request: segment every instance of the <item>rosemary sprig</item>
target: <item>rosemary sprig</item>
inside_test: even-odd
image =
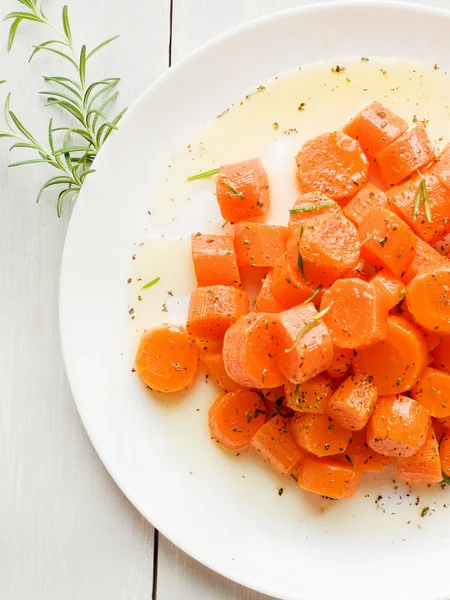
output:
[[[416,192],[414,200],[414,204],[413,221],[417,220],[421,205],[422,203],[423,205],[427,221],[432,224],[432,217],[431,210],[430,201],[425,178],[421,176],[420,182]]]
[[[219,173],[220,169],[221,168],[215,168],[208,171],[191,176],[187,178],[187,181],[192,181],[200,179],[207,178],[211,177]]]
[[[240,192],[235,189],[232,185],[232,184],[225,180],[223,182],[226,187],[236,196],[240,198],[242,200],[244,200],[244,195]]]
[[[316,298],[323,288],[322,284],[320,284],[311,295],[311,296],[304,301],[305,304],[309,302],[311,302]]]
[[[76,73],[74,78],[52,76],[43,78],[52,88],[39,93],[47,97],[47,106],[60,108],[67,113],[77,122],[73,127],[53,127],[53,119],[50,119],[48,131],[48,148],[38,141],[10,108],[11,96],[7,97],[4,110],[7,129],[0,131],[0,137],[13,139],[15,142],[10,149],[25,148],[38,154],[36,158],[13,163],[9,166],[13,167],[39,163],[48,163],[61,173],[46,182],[39,191],[36,201],[39,201],[44,191],[52,186],[63,186],[57,200],[57,214],[61,215],[63,201],[68,198],[73,201],[77,198],[86,177],[93,172],[92,164],[101,147],[117,127],[126,109],[110,120],[106,114],[118,95],[116,88],[121,79],[110,78],[91,83],[87,80],[88,61],[118,37],[118,35],[103,42],[89,52],[84,44],[79,51],[75,50],[69,18],[68,7],[64,6],[62,13],[62,30],[54,25],[46,16],[43,10],[43,0],[17,0],[30,11],[17,11],[9,13],[4,20],[12,20],[8,41],[8,50],[12,49],[17,31],[22,22],[29,21],[49,27],[56,33],[55,39],[48,40],[34,47],[30,61],[39,53],[43,51],[52,53],[69,63]],[[62,140],[59,148],[55,137],[56,131]]]
[[[141,287],[141,290],[143,290],[147,289],[151,287],[160,281],[161,278],[159,277],[157,277],[155,278],[146,284]]]
[[[309,331],[313,328],[319,325],[320,319],[327,314],[331,307],[329,306],[323,310],[315,315],[311,321],[311,322],[307,324],[298,332],[293,345],[289,349],[285,349],[285,353],[290,353],[298,344],[303,336]]]
[[[303,258],[299,247],[298,248],[298,254],[297,261],[299,270],[302,276],[307,283],[309,283],[304,270]],[[305,226],[301,225],[300,230],[299,242],[299,246],[304,232],[304,227]]]
[[[313,205],[309,205],[290,209],[290,214],[299,214],[307,212],[311,212],[319,210],[323,208],[333,207],[336,203],[334,202],[325,202],[325,203]]]

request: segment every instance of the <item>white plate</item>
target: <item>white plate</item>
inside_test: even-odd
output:
[[[385,488],[386,513],[361,495],[352,502],[328,504],[324,513],[311,501],[262,465],[229,459],[213,446],[199,461],[196,439],[207,436],[204,406],[194,426],[171,436],[171,409],[150,400],[130,369],[133,362],[127,306],[127,280],[134,243],[143,237],[143,216],[151,205],[152,190],[172,151],[243,92],[274,75],[306,63],[341,56],[401,57],[436,62],[449,69],[450,16],[442,11],[401,4],[349,3],[313,6],[280,13],[233,30],[201,48],[164,75],[130,110],[120,129],[96,160],[97,173],[88,179],[73,214],[65,246],[61,278],[60,319],[63,351],[70,383],[84,425],[100,457],[118,485],[143,515],[183,550],[219,573],[257,590],[285,599],[357,599],[436,600],[450,597],[448,570],[450,531],[448,514],[440,507],[430,518],[408,522],[408,498],[398,507],[391,487]],[[281,484],[286,488],[282,498],[275,491]]]

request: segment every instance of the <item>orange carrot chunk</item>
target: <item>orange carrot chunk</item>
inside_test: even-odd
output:
[[[136,371],[146,386],[159,392],[170,393],[180,391],[191,385],[196,375],[198,364],[198,349],[193,339],[189,336],[184,327],[167,325],[159,328],[144,332],[141,338],[135,358],[135,367]]]
[[[269,271],[264,279],[260,290],[255,300],[254,308],[256,312],[262,312],[279,313],[285,308],[275,297],[272,292],[273,273]]]
[[[202,287],[213,285],[222,285],[240,287],[240,277],[238,267],[237,259],[232,236],[224,235],[204,235],[197,233],[192,236],[192,254],[197,281],[197,286]]]
[[[223,218],[231,222],[235,222],[265,215],[269,208],[270,204],[269,185],[267,175],[260,158],[254,158],[244,161],[222,166],[216,178],[216,195]]]
[[[352,363],[352,359],[355,352],[351,349],[345,348],[341,348],[335,345],[334,348],[334,355],[332,364],[326,369],[326,373],[333,379],[339,379],[348,375],[350,371]]]
[[[370,280],[377,293],[384,297],[388,310],[390,310],[399,303],[406,293],[404,284],[385,269],[380,269]]]
[[[386,209],[376,207],[365,214],[365,218],[358,230],[361,242],[361,256],[370,263],[378,267],[384,267],[391,271],[395,276],[401,278],[414,257],[417,238],[410,229],[397,215]]]
[[[307,455],[301,463],[298,474],[298,485],[303,489],[333,499],[347,499],[353,497],[357,490],[361,477],[361,472],[355,469],[349,464],[335,457],[328,458],[320,458]]]
[[[424,443],[416,453],[411,456],[398,458],[397,464],[399,472],[401,478],[409,483],[428,483],[426,484],[438,483],[442,481],[442,472],[438,441],[432,426],[430,426]]]
[[[418,401],[432,416],[437,418],[450,417],[450,374],[427,366],[422,373],[417,383],[411,390],[411,397]]]
[[[329,197],[319,192],[309,192],[299,197],[290,211],[289,228],[292,234],[301,224],[303,224],[311,218],[323,214],[342,214],[342,210],[338,204]]]
[[[400,395],[391,395],[379,398],[367,426],[367,442],[370,447],[377,452],[387,456],[405,457],[414,455],[424,443],[431,423],[430,415],[416,400]]]
[[[298,447],[294,440],[291,431],[291,424],[289,419],[276,415],[262,427],[258,431],[251,441],[251,447],[258,453],[261,458],[282,475],[290,475],[295,471],[305,455],[305,451]]]
[[[360,111],[343,129],[344,133],[357,140],[365,153],[370,158],[374,158],[377,154],[407,131],[408,125],[403,119],[396,115],[389,109],[375,101],[370,104]]]
[[[365,375],[356,375],[347,378],[335,392],[328,403],[328,413],[333,419],[337,423],[344,428],[352,430],[360,430],[364,428],[368,421],[378,399],[378,393],[369,376]]]
[[[264,223],[240,222],[235,227],[235,247],[237,256],[237,260],[240,267],[273,267],[281,255],[286,251],[287,241],[289,232],[288,227],[272,225]]]
[[[329,378],[326,374],[322,373],[313,378],[300,384],[296,384],[291,382],[287,382],[284,387],[285,395],[285,405],[294,411],[320,413],[326,413],[328,406],[328,401],[333,393],[333,388]]]
[[[266,412],[264,403],[257,393],[243,389],[238,389],[221,396],[213,403],[209,411],[209,424],[211,437],[227,451],[239,451],[246,447],[257,432],[264,425]]]
[[[329,309],[322,319],[328,328],[334,344],[341,348],[350,348],[355,349],[364,348],[385,339],[388,335],[387,324],[388,309],[385,299],[377,294],[373,285],[363,280],[355,279],[342,279],[337,281],[324,293],[321,305],[321,310]]]
[[[231,378],[242,386],[258,388],[275,388],[285,383],[285,378],[276,365],[274,357],[277,351],[278,341],[276,336],[277,330],[275,316],[269,313],[253,313],[242,317],[226,331],[224,340],[223,355],[226,371]]]
[[[441,442],[440,447],[440,455],[442,471],[447,477],[450,477],[450,435],[445,435]]]
[[[387,209],[389,208],[387,199],[385,193],[383,192],[371,183],[367,183],[349,202],[344,208],[344,214],[349,219],[358,227],[363,223],[366,213],[373,209],[373,207],[378,207]]]
[[[324,414],[302,413],[296,413],[292,418],[292,434],[297,444],[306,451],[318,456],[328,456],[343,453],[351,439],[351,432],[343,428],[329,416]]]
[[[306,142],[296,157],[297,167],[297,174],[301,189],[305,192],[319,191],[334,200],[341,200],[355,195],[360,187],[366,183],[368,171],[368,162],[358,142],[341,132],[331,132],[322,134]]]
[[[341,276],[341,278],[357,278],[367,280],[371,277],[376,273],[376,269],[367,263],[364,259],[360,258],[357,264],[351,269]]]
[[[434,150],[425,128],[423,124],[419,124],[409,130],[376,155],[376,160],[378,164],[383,181],[388,186],[395,185],[411,175],[416,171],[434,160],[435,156]]]
[[[409,284],[406,299],[407,306],[417,323],[427,330],[446,335],[450,334],[450,263],[436,265],[423,269],[419,273]]]
[[[446,264],[447,260],[438,253],[435,249],[419,238],[416,238],[416,251],[412,260],[405,272],[401,277],[402,281],[407,284],[425,267],[437,264]]]
[[[447,145],[442,152],[430,170],[433,174],[437,176],[443,186],[450,189],[450,144]]]
[[[278,349],[276,356],[276,362],[279,368],[289,381],[300,384],[314,377],[329,367],[333,360],[333,346],[329,332],[312,303],[306,303],[278,314],[277,319]]]
[[[415,385],[428,361],[428,352],[424,337],[419,328],[409,322],[405,318],[397,316],[388,316],[388,338],[365,349],[359,350],[353,360],[353,365],[356,373],[363,373],[373,377],[373,382],[380,395],[399,393],[409,390]]]
[[[209,380],[211,380],[227,392],[236,390],[239,386],[236,382],[229,377],[226,371],[223,358],[222,348],[212,348],[202,347],[199,349],[200,357],[200,361],[206,370]]]
[[[366,442],[366,430],[361,430],[352,432],[352,439],[345,452],[345,459],[355,468],[363,472],[379,472],[391,462],[391,458],[382,455],[374,451]]]
[[[249,312],[249,302],[247,294],[243,291],[230,286],[224,286],[218,285],[199,288],[193,291],[191,295],[188,312],[187,328],[189,333],[196,338],[208,340],[211,339],[221,339],[230,325],[236,321],[241,316]]]
[[[272,278],[271,292],[277,301],[286,308],[291,308],[305,301],[314,293],[315,289],[313,285],[306,281],[299,271],[298,264],[298,252],[296,257],[292,251],[283,255],[278,261],[273,271]]]
[[[440,369],[445,371],[450,372],[450,336],[444,338],[440,344],[433,350],[433,365],[436,369]]]

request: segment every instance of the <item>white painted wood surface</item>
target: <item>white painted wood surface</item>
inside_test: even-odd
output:
[[[82,427],[66,381],[60,350],[57,322],[58,272],[69,211],[60,220],[56,219],[54,196],[46,196],[39,207],[34,204],[35,193],[46,175],[40,167],[9,171],[5,166],[9,158],[6,143],[0,145],[0,578],[0,599],[11,600],[151,600],[153,592],[153,529],[131,506],[111,480],[96,455]],[[170,0],[66,0],[70,8],[75,39],[93,44],[120,32],[122,38],[96,62],[99,75],[122,77],[120,105],[129,105],[169,64]],[[234,26],[264,14],[303,4],[302,0],[173,0],[172,58],[174,63],[211,37]],[[9,82],[0,88],[0,100],[11,90],[15,109],[35,133],[45,137],[47,116],[37,93],[42,87],[41,74],[61,74],[58,60],[43,56],[27,66],[31,45],[49,38],[39,25],[25,24],[18,36],[13,54],[6,54],[7,25],[0,24],[0,78]],[[200,565],[160,536],[156,598],[160,600],[261,600],[268,598],[228,581]],[[0,16],[18,8],[17,0],[0,0]],[[62,0],[48,2],[49,15],[60,11]],[[450,8],[450,0],[433,0],[434,5]]]

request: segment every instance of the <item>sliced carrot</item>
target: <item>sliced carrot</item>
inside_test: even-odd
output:
[[[401,457],[414,455],[424,443],[431,423],[430,415],[416,400],[400,395],[391,395],[379,398],[371,417],[367,425],[367,443],[374,450],[382,455]]]
[[[329,213],[334,214],[338,213],[342,214],[342,210],[338,204],[329,197],[319,192],[309,192],[299,197],[290,211],[289,228],[292,234],[301,224],[303,224],[311,218],[322,214]]]
[[[314,377],[329,367],[333,361],[333,346],[328,329],[320,319],[313,303],[306,303],[277,314],[278,351],[276,357],[276,361],[279,368],[289,381],[300,384]]]
[[[440,344],[433,350],[433,364],[435,368],[450,372],[450,336],[444,338]]]
[[[209,411],[209,425],[212,439],[221,445],[227,451],[238,451],[244,449],[250,442],[259,429],[264,425],[266,412],[264,403],[258,393],[243,389],[238,389],[221,396],[213,403]]]
[[[376,293],[375,287],[362,279],[352,279],[341,279],[332,284],[324,293],[321,305],[322,310],[329,309],[322,319],[330,332],[334,344],[341,348],[350,348],[355,349],[364,348],[385,339],[388,335],[387,324],[388,309],[385,299]]]
[[[423,331],[428,351],[432,352],[440,345],[444,338],[441,334],[424,330]],[[434,362],[434,358],[432,354],[432,362]],[[438,366],[435,368],[439,368]]]
[[[296,469],[305,455],[305,451],[298,447],[294,440],[291,431],[291,423],[289,419],[276,415],[262,427],[258,431],[254,436],[251,442],[251,446],[259,455],[265,461],[282,475],[291,475]]]
[[[379,472],[391,462],[391,458],[382,455],[374,451],[367,443],[365,430],[361,430],[352,432],[352,439],[345,452],[345,459],[355,468],[363,472]]]
[[[370,263],[378,267],[385,267],[400,279],[414,258],[417,238],[406,224],[396,215],[390,211],[382,208],[377,207],[366,213],[365,218],[358,230],[361,242],[361,256]]]
[[[356,373],[364,373],[373,377],[373,382],[380,395],[399,393],[409,390],[415,385],[428,361],[428,352],[424,337],[419,328],[409,322],[405,318],[397,316],[388,316],[388,335],[387,339],[365,349],[357,351],[352,362]]]
[[[432,426],[430,426],[428,430],[424,444],[420,448],[414,455],[406,457],[399,457],[397,463],[399,473],[401,478],[409,483],[438,483],[442,481],[442,473],[438,442]]]
[[[223,355],[226,371],[231,378],[242,386],[258,388],[273,388],[284,384],[286,379],[277,366],[274,358],[277,351],[278,341],[276,336],[277,330],[275,316],[270,313],[253,313],[242,317],[226,331],[224,340]]]
[[[343,128],[344,133],[357,140],[365,153],[369,158],[373,158],[382,150],[388,146],[405,132],[408,128],[408,124],[401,118],[380,103],[375,101],[364,108]]]
[[[212,285],[223,285],[240,287],[240,278],[233,237],[226,235],[204,235],[197,233],[192,236],[192,254],[197,281],[197,286],[202,287]]]
[[[301,488],[328,498],[337,499],[347,499],[354,496],[358,488],[361,477],[361,472],[355,469],[349,464],[336,457],[326,458],[321,458],[307,455],[301,463],[298,474],[298,484]]]
[[[278,313],[285,309],[285,308],[275,297],[272,292],[272,288],[273,276],[271,270],[266,276],[263,281],[262,286],[256,298],[254,307],[256,312],[263,312]]]
[[[333,419],[337,423],[344,428],[352,430],[362,430],[367,423],[378,399],[378,393],[369,376],[365,375],[356,375],[347,378],[334,393],[330,399],[328,405],[328,413]]]
[[[447,145],[439,156],[437,160],[432,167],[430,171],[438,177],[442,185],[450,190],[450,144]]]
[[[369,280],[375,288],[376,292],[382,295],[385,299],[388,310],[391,310],[394,306],[398,304],[405,295],[405,288],[404,284],[385,269],[382,269]]]
[[[447,477],[450,477],[450,435],[446,435],[442,440],[440,446],[440,455],[442,471]]]
[[[281,255],[286,251],[287,241],[289,231],[287,227],[267,224],[267,223],[240,222],[235,227],[235,247],[239,266],[244,267],[273,267]]]
[[[305,275],[308,280],[318,284],[329,285],[357,265],[360,257],[360,243],[356,227],[343,215],[329,213],[312,218],[301,227],[297,238],[293,236],[294,240],[299,242],[298,246]]]
[[[295,411],[318,413],[326,413],[328,406],[328,401],[333,393],[333,387],[329,378],[326,374],[322,373],[313,378],[300,384],[289,382],[285,384],[285,405]]]
[[[447,234],[440,240],[433,245],[433,248],[443,257],[447,257],[447,259],[450,252],[450,234]]]
[[[367,263],[364,259],[360,258],[357,264],[351,269],[342,275],[341,278],[358,278],[362,279],[367,280],[371,277],[376,273],[376,269]]]
[[[226,371],[223,358],[222,349],[220,348],[206,348],[200,348],[200,360],[204,367],[208,375],[209,379],[213,381],[227,392],[236,390],[239,386],[236,382],[229,377]]]
[[[427,190],[432,218],[429,222],[426,215],[424,201],[420,202],[419,209],[415,217],[415,200],[423,178],[418,175],[413,176],[404,183],[388,190],[386,194],[391,208],[401,219],[405,221],[419,238],[428,243],[433,244],[443,238],[450,230],[450,190],[444,187],[436,176],[431,173],[426,173],[423,177]]]
[[[416,238],[416,251],[411,262],[401,277],[402,281],[407,285],[423,268],[437,264],[446,264],[446,259],[439,254],[435,249],[419,238]]]
[[[376,155],[375,158],[378,164],[383,181],[388,187],[397,184],[411,175],[419,169],[427,165],[433,161],[435,157],[434,150],[425,128],[423,124],[419,124],[409,130]]]
[[[408,293],[406,297],[406,303],[409,310],[417,323],[427,330],[437,332],[446,335],[450,334],[450,262],[447,264],[434,265],[421,270],[417,276],[411,281],[408,287]]]
[[[360,189],[356,195],[351,199],[344,209],[345,216],[349,219],[358,227],[363,223],[366,213],[373,209],[373,207],[389,208],[387,199],[385,193],[371,183],[367,183],[364,187]]]
[[[247,294],[242,290],[237,289],[231,286],[224,286],[216,285],[197,289],[192,292],[189,305],[188,313],[187,328],[189,333],[196,338],[201,339],[221,339],[230,325],[236,321],[241,316],[249,312],[249,303]]]
[[[314,293],[315,289],[301,274],[298,267],[298,258],[294,256],[293,252],[284,254],[278,261],[273,271],[271,289],[272,293],[276,300],[286,308],[291,308],[305,301]]]
[[[427,366],[422,373],[416,385],[411,390],[411,397],[418,401],[433,417],[441,418],[450,417],[450,374]]]
[[[191,385],[196,375],[198,364],[198,349],[193,339],[189,336],[184,327],[167,325],[159,328],[144,332],[140,340],[135,359],[135,367],[136,371],[146,386],[153,390],[166,393],[181,391]]]
[[[351,439],[351,432],[343,428],[329,416],[324,414],[302,413],[296,413],[292,418],[291,428],[294,439],[299,446],[308,452],[320,457],[340,454],[344,452]]]
[[[334,346],[334,352],[333,361],[331,365],[326,369],[326,373],[333,379],[339,379],[348,375],[351,368],[353,355],[354,351],[352,349],[344,348],[339,348],[338,346]]]
[[[332,200],[342,200],[356,194],[360,186],[366,184],[368,171],[368,162],[358,142],[341,132],[332,132],[323,134],[306,142],[296,157],[297,167],[297,174],[301,189],[305,192],[318,191],[329,196]]]
[[[254,158],[244,161],[222,166],[216,178],[216,195],[223,218],[233,223],[244,220],[265,215],[270,206],[269,184],[266,172],[260,158]]]

